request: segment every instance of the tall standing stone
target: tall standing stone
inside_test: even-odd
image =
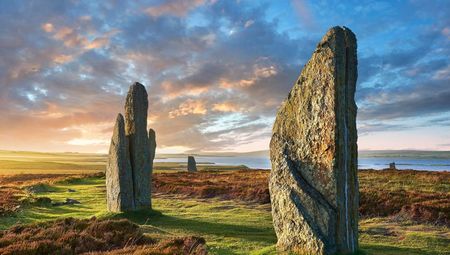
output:
[[[148,208],[151,206],[150,181],[150,160],[147,129],[148,96],[145,87],[136,81],[130,88],[127,95],[125,107],[125,114],[126,124],[125,129],[129,142],[130,156],[131,166],[133,170],[133,181],[135,205],[137,209],[142,208]]]
[[[195,158],[192,156],[188,156],[188,160],[187,167],[188,172],[196,172],[197,170]]]
[[[354,99],[357,75],[357,50],[355,35],[347,28],[333,27],[324,36],[286,99],[277,114],[270,146],[272,169],[269,182],[274,226],[278,241],[277,245],[280,249],[313,254],[329,254],[355,252],[358,247],[358,205],[359,201],[357,173],[357,154],[356,105]]]
[[[107,164],[106,173],[107,204],[108,211],[117,212],[133,210],[134,208],[133,181],[128,148],[128,141],[125,135],[124,120],[122,115],[118,114],[112,136]]]

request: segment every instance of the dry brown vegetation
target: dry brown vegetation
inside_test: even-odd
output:
[[[0,217],[11,214],[19,210],[24,203],[29,203],[29,200],[20,200],[26,196],[26,191],[32,191],[34,187],[38,187],[42,185],[51,184],[58,182],[65,181],[71,182],[88,177],[103,176],[103,173],[95,173],[93,174],[29,174],[7,175],[0,175]]]
[[[427,223],[433,223],[450,226],[450,172],[412,171],[395,171],[361,170],[359,174],[360,192],[360,213],[362,217],[390,216],[396,219],[404,219]],[[198,198],[214,198],[230,200],[236,200],[264,204],[271,203],[267,184],[269,172],[262,170],[241,170],[239,171],[202,171],[195,173],[182,172],[160,173],[154,174],[153,189],[156,195],[174,195]],[[23,195],[23,191],[17,186],[30,186],[61,181],[87,177],[89,175],[12,175],[0,177],[0,201],[0,215],[14,212],[20,203],[19,199]]]
[[[361,170],[359,174],[360,184],[360,213],[362,217],[387,216],[421,222],[445,225],[450,226],[450,172],[412,171],[395,171]],[[240,171],[206,172],[188,173],[184,172],[170,173],[160,173],[154,175],[154,190],[156,194],[173,195],[181,195],[189,197],[231,199],[263,204],[271,202],[267,186],[269,171],[243,170]]]
[[[270,203],[270,199],[267,182],[268,180],[268,171],[248,170],[242,170],[238,171],[204,171],[193,173],[183,172],[153,174],[153,190],[156,194],[175,195],[182,195],[190,197],[205,198],[213,198],[213,197],[230,200],[239,200],[248,202],[265,203]]]
[[[0,217],[3,216],[13,213],[19,208],[20,202],[20,198],[23,193],[21,189],[16,187],[6,187],[0,186]]]
[[[178,238],[166,240],[158,240],[147,237],[142,233],[137,225],[125,219],[117,220],[99,220],[95,218],[83,220],[71,218],[65,218],[57,221],[28,225],[19,225],[4,231],[0,231],[0,254],[4,255],[9,254],[79,254],[87,253],[92,254],[200,254],[198,255],[206,254],[205,242],[203,238],[194,237]]]
[[[18,186],[35,184],[37,182],[52,182],[60,180],[65,178],[78,176],[77,175],[63,174],[18,174],[16,175],[0,175],[0,185],[6,185],[10,186],[13,185]]]
[[[450,226],[450,172],[439,172],[406,170],[398,171],[387,171],[365,170],[359,172],[360,186],[360,214],[365,217],[378,216],[393,216],[394,219],[406,219],[423,223],[431,223]]]

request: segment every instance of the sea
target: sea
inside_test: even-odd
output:
[[[436,171],[450,171],[450,159],[420,158],[390,157],[360,157],[358,160],[358,169],[384,169],[389,167],[389,163],[395,162],[396,168],[402,170],[406,169]],[[261,156],[222,156],[218,157],[212,156],[197,156],[195,158],[198,164],[232,165],[235,166],[244,165],[253,169],[270,169],[271,165],[269,157]],[[169,157],[167,158],[156,158],[154,162],[187,162],[187,157]]]

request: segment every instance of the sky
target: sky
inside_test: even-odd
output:
[[[401,1],[315,1],[175,0],[163,1],[75,0],[69,1],[32,0],[28,1],[0,1],[0,149],[39,151],[107,152],[115,119],[123,107],[129,86],[136,81],[145,85],[149,96],[149,127],[156,129],[158,152],[251,151],[268,149],[272,126],[278,108],[291,89],[303,66],[307,62],[319,41],[329,28],[337,25],[349,27],[358,37],[358,77],[356,99],[358,107],[358,145],[360,150],[395,149],[450,150],[450,4],[446,1],[419,0]]]

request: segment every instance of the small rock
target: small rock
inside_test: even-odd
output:
[[[52,203],[52,206],[58,206],[67,205],[80,204],[82,203],[77,200],[69,198],[68,199],[67,197],[65,202],[58,202]]]
[[[24,188],[29,192],[32,193],[38,193],[47,192],[49,191],[48,186],[42,183],[39,183],[34,185]]]
[[[68,189],[68,192],[76,192],[76,190],[70,189]]]
[[[82,203],[77,200],[69,198],[66,198],[65,204],[67,205],[76,204],[80,204]]]

